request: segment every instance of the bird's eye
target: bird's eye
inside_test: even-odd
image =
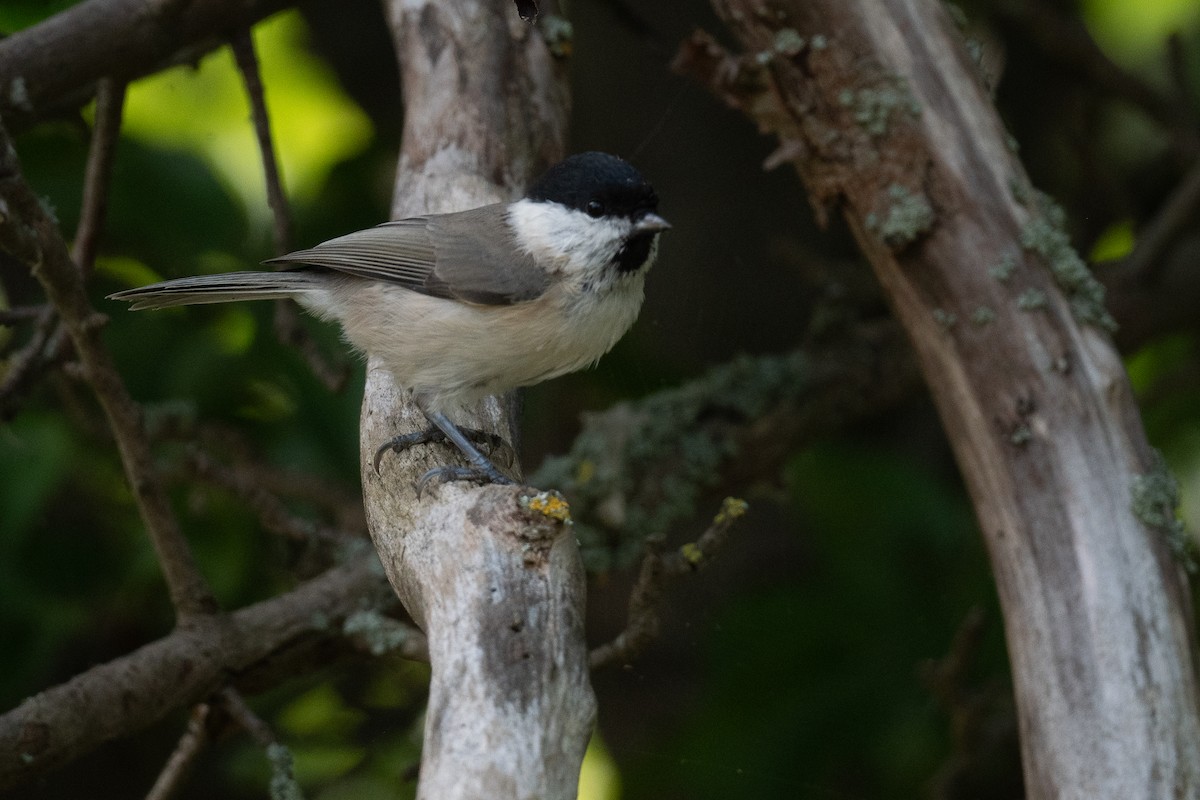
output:
[[[592,200],[588,202],[585,210],[588,215],[594,218],[602,217],[605,212],[603,203],[597,200]]]

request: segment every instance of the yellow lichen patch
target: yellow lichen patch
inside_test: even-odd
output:
[[[538,513],[562,523],[567,524],[571,523],[570,506],[562,495],[554,491],[549,491],[530,496],[521,498],[521,505],[528,510]]]
[[[693,567],[698,565],[703,560],[704,556],[702,548],[695,542],[690,542],[683,545],[679,548],[679,555]]]
[[[748,509],[748,503],[738,498],[730,497],[726,497],[722,503],[721,509],[714,518],[714,523],[718,525],[725,525],[735,520],[746,513]]]

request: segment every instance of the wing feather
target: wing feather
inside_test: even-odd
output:
[[[501,206],[496,205],[455,213],[413,218],[391,222],[339,237],[309,248],[272,259],[264,263],[316,266],[372,280],[394,283],[424,294],[487,305],[506,305],[530,300],[542,294],[550,283],[550,276],[516,246]]]

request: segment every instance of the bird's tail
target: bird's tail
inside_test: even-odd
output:
[[[295,298],[322,287],[321,276],[316,272],[297,270],[276,272],[239,272],[188,277],[170,280],[142,287],[122,291],[109,295],[109,299],[130,301],[132,310],[157,309],[185,305],[216,303],[247,300]]]

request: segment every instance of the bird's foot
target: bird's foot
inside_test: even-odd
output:
[[[396,436],[379,447],[374,456],[373,461],[374,470],[378,475],[383,456],[388,452],[400,453],[416,445],[450,442],[444,431],[436,428],[430,428]],[[513,458],[512,448],[503,438],[493,433],[477,429],[465,428],[461,431],[469,441],[486,448],[491,456],[500,451],[506,453],[506,463],[511,465]],[[451,478],[452,481],[466,478]]]
[[[414,484],[418,500],[430,483],[435,481],[441,483],[466,480],[503,485],[511,485],[515,482],[489,463],[486,467],[443,466],[430,469]]]

